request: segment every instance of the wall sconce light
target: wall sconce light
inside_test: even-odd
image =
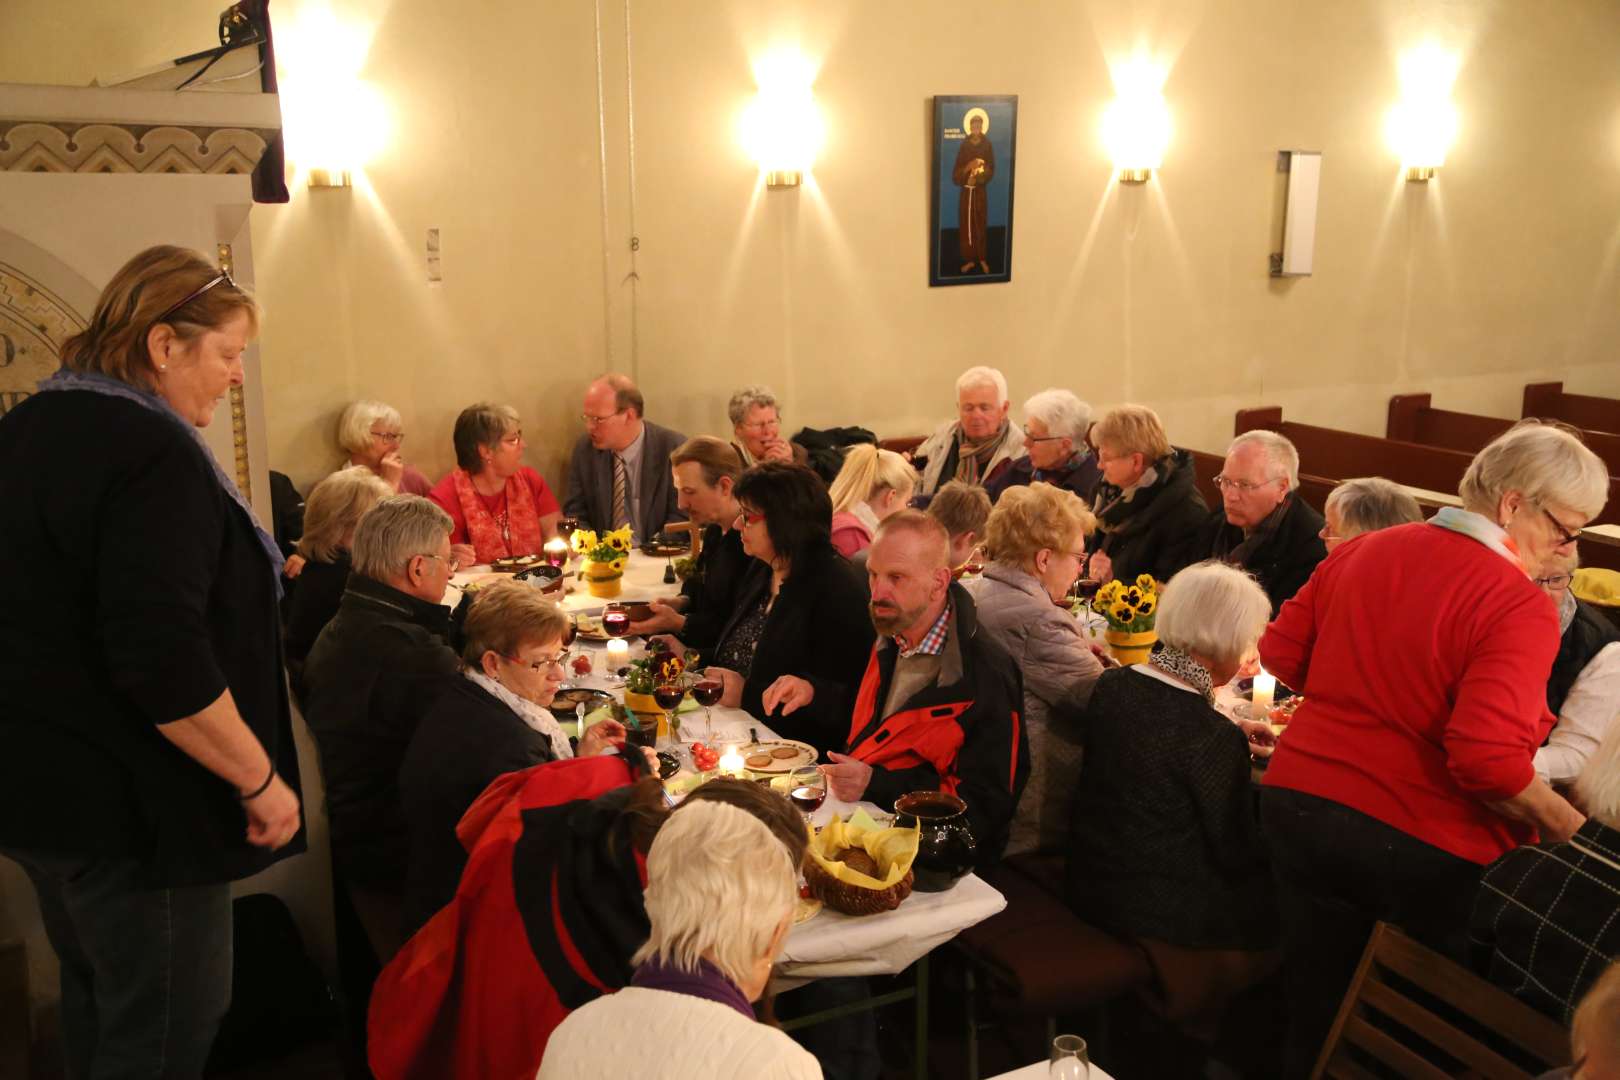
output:
[[[388,110],[378,90],[358,76],[369,50],[372,30],[337,18],[325,3],[308,3],[277,34],[280,97],[289,159],[306,171],[310,188],[350,188],[353,172],[360,171],[386,144],[389,128]]]
[[[770,53],[753,64],[758,93],[741,118],[741,140],[746,150],[756,162],[768,188],[797,187],[804,175],[810,172],[824,136],[824,126],[812,92],[816,68],[800,53],[789,50]]]
[[[1386,119],[1386,137],[1391,147],[1398,155],[1408,181],[1428,181],[1444,163],[1457,131],[1457,115],[1449,96],[1458,70],[1457,56],[1431,44],[1425,44],[1405,54],[1400,63],[1401,100],[1390,109]]]
[[[1137,58],[1111,69],[1117,97],[1105,110],[1102,123],[1103,141],[1122,183],[1145,183],[1160,166],[1171,134],[1171,120],[1162,93],[1162,87],[1167,73],[1164,68],[1145,59]]]

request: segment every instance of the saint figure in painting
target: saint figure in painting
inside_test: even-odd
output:
[[[966,118],[969,133],[961,143],[953,171],[953,182],[959,186],[959,245],[962,262],[961,272],[970,272],[976,264],[980,273],[989,273],[986,250],[987,208],[985,188],[993,178],[995,171],[995,159],[992,144],[985,134],[987,116],[983,109],[970,109]]]

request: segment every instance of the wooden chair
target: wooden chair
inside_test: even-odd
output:
[[[926,435],[887,438],[878,440],[877,444],[880,449],[885,449],[900,453],[912,452],[926,440]]]
[[[1323,1077],[1363,1080],[1390,1073],[1420,1080],[1445,1080],[1461,1075],[1492,1080],[1525,1080],[1571,1061],[1569,1034],[1560,1024],[1537,1012],[1462,967],[1410,939],[1393,926],[1377,923],[1313,1071],[1312,1080]],[[1437,1014],[1400,985],[1402,981],[1460,1012],[1481,1030],[1492,1034],[1501,1051]],[[1511,1044],[1518,1058],[1537,1063],[1530,1067],[1503,1055]],[[1363,1063],[1370,1060],[1381,1063],[1383,1069]]]
[[[665,534],[673,534],[678,535],[684,533],[690,536],[691,547],[690,554],[694,560],[700,553],[701,549],[703,529],[691,521],[667,523],[660,531]]]

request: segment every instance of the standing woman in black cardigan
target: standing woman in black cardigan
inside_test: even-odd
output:
[[[62,1021],[69,1075],[199,1076],[232,991],[230,884],[303,849],[296,758],[282,666],[277,609],[281,555],[199,435],[231,388],[242,383],[242,354],[258,328],[253,299],[195,252],[165,245],[136,254],[107,284],[88,329],[65,342],[61,370],[0,421],[0,589],[0,821],[0,852],[22,864],[37,893],[47,933],[61,963]]]
[[[745,471],[734,489],[741,511],[736,520],[744,548],[756,562],[742,588],[740,602],[720,636],[709,671],[721,675],[725,686],[722,704],[740,708],[768,722],[779,735],[808,742],[822,752],[842,745],[848,735],[849,707],[867,662],[875,634],[867,612],[865,581],[831,544],[831,501],[821,478],[805,466],[769,460]],[[787,675],[806,680],[815,690],[813,704],[774,715]]]

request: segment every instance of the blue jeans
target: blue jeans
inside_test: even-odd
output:
[[[69,1079],[201,1077],[214,1039],[230,1001],[232,973],[232,931],[230,885],[222,884],[150,890],[135,885],[138,862],[125,858],[76,856],[9,850],[3,853],[21,864],[36,890],[47,934],[60,962],[62,1034]]]
[[[1391,923],[1427,946],[1463,963],[1469,918],[1483,868],[1337,802],[1293,790],[1265,786],[1261,795],[1261,817],[1277,883],[1284,953],[1283,974],[1288,997],[1289,1029],[1285,1050],[1285,1076],[1302,1078],[1310,1073],[1377,920]]]

